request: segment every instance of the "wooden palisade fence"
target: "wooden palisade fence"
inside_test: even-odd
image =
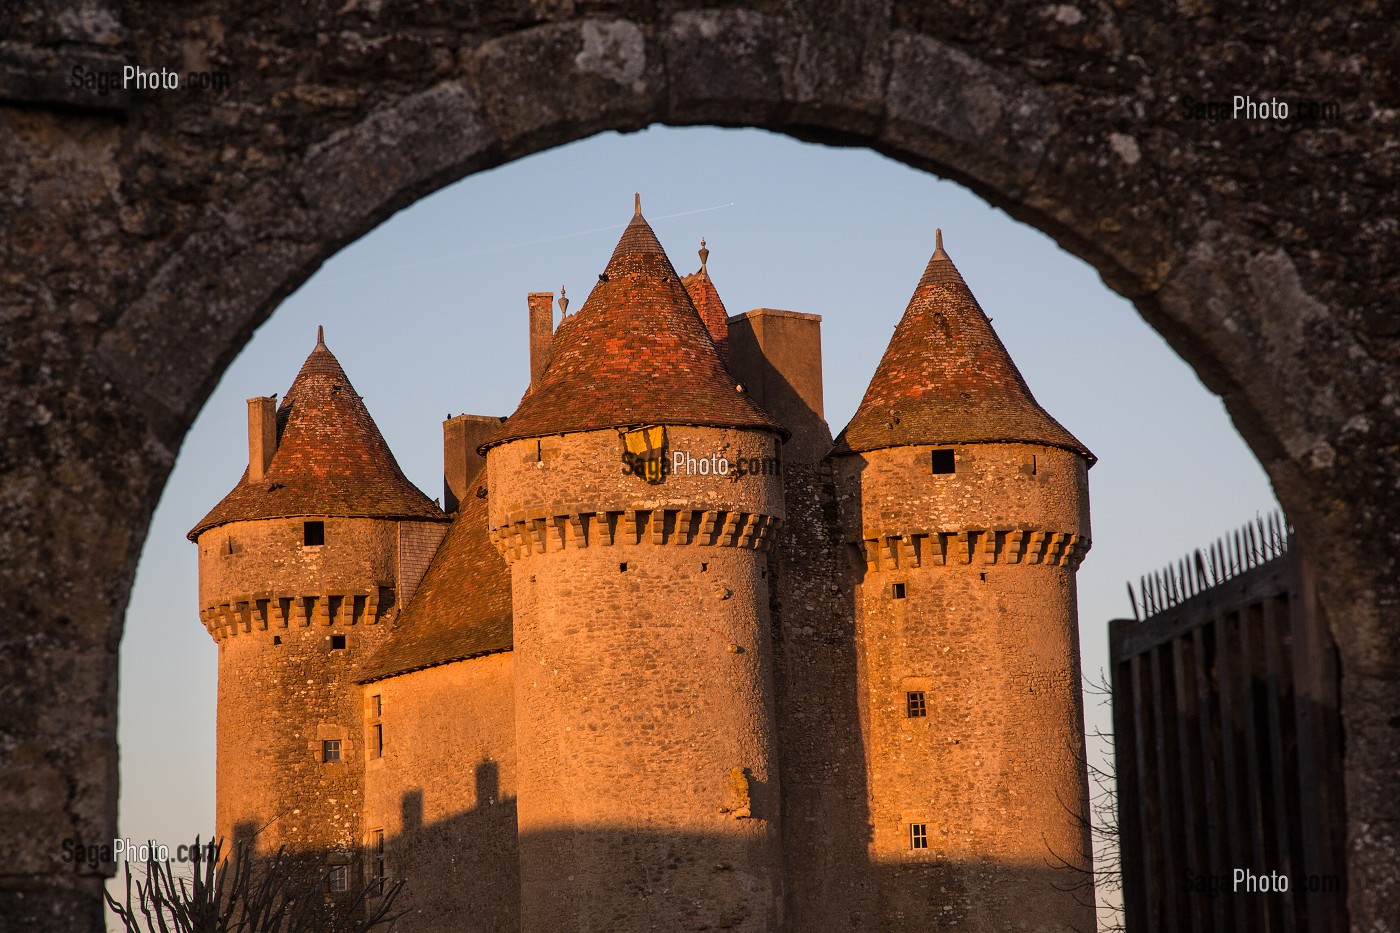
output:
[[[1125,919],[1128,933],[1186,933],[1190,931],[1341,931],[1346,929],[1344,830],[1336,647],[1318,612],[1309,575],[1281,517],[1259,520],[1128,589],[1136,618],[1110,623],[1114,718]]]

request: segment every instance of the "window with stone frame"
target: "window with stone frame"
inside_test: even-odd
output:
[[[368,893],[372,896],[383,896],[387,877],[385,847],[385,833],[381,828],[371,831],[368,848],[368,862],[370,870],[370,875]]]
[[[382,757],[384,752],[384,733],[382,721],[383,701],[382,695],[376,694],[370,697],[367,705],[368,725],[368,758],[377,759]]]

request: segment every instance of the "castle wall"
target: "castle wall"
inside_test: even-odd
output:
[[[783,517],[781,488],[776,475],[726,478],[694,472],[669,474],[663,483],[651,485],[623,470],[621,433],[607,430],[516,441],[490,449],[488,456],[489,522],[493,531],[548,514],[550,519],[572,515],[657,509],[711,509],[727,513]],[[777,459],[778,437],[764,432],[723,428],[667,427],[666,458],[678,451],[700,458],[717,454],[729,460]]]
[[[853,540],[884,532],[980,529],[1004,531],[1036,528],[1088,535],[1089,509],[1086,465],[1081,457],[1064,449],[1025,444],[974,444],[888,448],[859,455],[832,458],[843,495],[852,496],[858,474],[862,501],[858,509],[850,499],[843,503],[843,529]],[[956,473],[932,474],[931,450],[954,450]]]
[[[894,448],[836,459],[844,523],[863,553],[864,567],[855,574],[856,646],[865,678],[864,727],[871,833],[869,851],[882,913],[881,929],[938,921],[973,929],[1092,929],[1092,898],[1065,889],[1086,879],[1057,865],[1088,866],[1087,801],[1074,574],[1088,541],[1085,461],[1063,450],[1026,445],[971,445],[956,448],[956,473],[932,474],[928,448]],[[910,693],[922,694],[925,716],[910,716]],[[913,826],[923,826],[927,847],[914,846]]]
[[[323,518],[326,545],[303,547],[303,518],[237,522],[212,528],[199,535],[199,605],[202,610],[235,597],[253,594],[310,595],[350,592],[365,594],[371,585],[394,587],[397,562],[397,522],[364,518]]]
[[[309,864],[355,864],[360,838],[364,752],[357,670],[389,634],[386,623],[397,584],[399,522],[366,519],[326,518],[323,545],[304,546],[302,518],[241,522],[212,528],[199,537],[201,617],[219,645],[216,816],[216,834],[233,841],[255,835],[258,850],[269,851],[283,845],[306,856]],[[326,741],[339,742],[339,761],[325,761]]]
[[[531,933],[571,930],[621,931],[711,929],[766,931],[777,927],[780,911],[779,804],[771,684],[766,546],[783,513],[777,476],[722,478],[673,475],[655,486],[621,471],[621,441],[614,431],[504,444],[488,453],[492,532],[512,566],[518,748],[532,750],[518,762],[522,929]],[[727,457],[775,458],[777,438],[766,433],[669,427],[668,446],[700,456],[716,451]]]
[[[375,877],[375,831],[384,832],[388,880],[406,880],[394,909],[407,911],[395,927],[405,933],[450,930],[466,933],[500,933],[519,929],[520,884],[516,836],[516,774],[513,653],[505,652],[407,673],[363,687],[364,744],[374,747],[373,724],[383,726],[383,757],[372,757],[365,763],[364,830],[367,880]]]
[[[775,689],[782,778],[782,832],[787,901],[787,928],[795,933],[842,933],[877,929],[878,903],[867,851],[871,820],[868,800],[861,715],[868,707],[855,641],[853,589],[844,583],[857,550],[841,539],[836,512],[836,495],[830,462],[801,464],[788,461],[783,474],[788,519],[778,537],[772,574]]]
[[[335,853],[349,865],[357,845],[363,747],[359,736],[355,678],[357,665],[377,647],[380,625],[370,628],[371,636],[347,639],[347,649],[331,649],[329,633],[342,631],[339,626],[293,624],[287,628],[237,634],[220,642],[217,733],[216,832],[222,839],[242,841],[255,832],[258,852],[271,852],[283,845],[296,852],[318,857]],[[323,740],[341,740],[339,763],[323,763]]]

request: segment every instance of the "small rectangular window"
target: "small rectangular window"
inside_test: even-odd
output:
[[[927,716],[926,696],[924,691],[910,691],[906,693],[906,710],[908,718],[921,718]]]
[[[891,599],[902,599],[906,598],[906,584],[901,582],[891,584],[890,595]]]
[[[331,646],[333,650],[340,650],[346,648],[346,635],[331,635]]]
[[[325,529],[323,521],[306,521],[304,524],[303,545],[308,547],[324,545],[325,539]]]
[[[932,474],[955,474],[955,462],[954,449],[936,449],[931,452]]]
[[[328,874],[328,886],[330,891],[337,893],[342,893],[348,891],[348,866],[344,865],[334,865],[330,867]]]
[[[382,701],[382,695],[373,695],[371,698],[371,712],[372,718],[377,719],[381,718],[383,706]]]
[[[370,753],[372,758],[380,758],[383,754],[383,727],[381,723],[376,723],[372,726],[371,735],[371,748]]]
[[[386,876],[385,843],[384,831],[380,829],[372,832],[370,841],[371,883],[370,894],[375,895],[383,895]]]
[[[927,824],[919,823],[910,824],[910,848],[915,850],[928,848],[927,834]]]
[[[323,759],[323,763],[331,763],[340,762],[341,758],[341,740],[323,740],[322,745]]]

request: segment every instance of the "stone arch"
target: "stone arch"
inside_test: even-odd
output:
[[[938,20],[914,5],[850,1],[810,9],[782,4],[706,9],[635,4],[595,15],[450,3],[420,11],[422,22],[388,22],[372,4],[349,3],[333,25],[306,11],[261,28],[228,3],[196,18],[128,1],[112,29],[85,36],[97,55],[222,61],[247,72],[233,108],[193,94],[104,102],[0,81],[0,93],[21,105],[0,107],[0,156],[17,167],[7,183],[13,246],[0,254],[9,358],[3,366],[5,497],[15,531],[0,536],[0,572],[26,630],[3,640],[15,698],[1,756],[10,789],[0,793],[0,812],[20,840],[0,857],[0,911],[56,910],[48,929],[94,930],[99,880],[61,863],[51,839],[111,839],[115,822],[115,651],[141,540],[182,437],[226,366],[258,325],[327,257],[415,199],[465,175],[606,129],[635,130],[653,123],[755,126],[833,144],[863,146],[960,182],[1093,264],[1222,397],[1298,530],[1343,655],[1352,917],[1358,928],[1400,911],[1394,839],[1369,828],[1397,819],[1384,777],[1395,772],[1393,714],[1400,709],[1400,647],[1383,611],[1400,603],[1394,453],[1400,434],[1400,368],[1394,348],[1395,198],[1374,180],[1394,176],[1396,154],[1378,156],[1380,125],[1357,120],[1327,135],[1293,131],[1291,148],[1271,126],[1215,129],[1179,117],[1178,97],[1247,86],[1266,65],[1303,97],[1357,99],[1379,113],[1384,86],[1349,86],[1346,69],[1310,68],[1290,38],[1247,51],[1206,44],[1187,26],[1096,5],[968,10]],[[1281,195],[1257,169],[1261,152],[1291,184]],[[1218,68],[1194,72],[1185,52],[1201,47]],[[1310,196],[1302,180],[1333,187],[1334,201]],[[1341,229],[1350,241],[1326,252],[1320,245]],[[1231,137],[1235,152],[1210,145],[1213,133]]]

